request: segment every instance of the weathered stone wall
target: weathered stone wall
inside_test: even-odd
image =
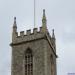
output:
[[[12,61],[12,72],[13,74],[11,75],[24,75],[24,61],[23,63],[24,59],[24,53],[27,48],[30,48],[32,50],[33,54],[33,75],[45,75],[45,63],[44,65],[45,57],[44,59],[45,54],[44,51],[45,53],[44,43],[44,39],[39,39],[41,40],[35,40],[37,41],[30,42],[20,45],[13,46],[13,49],[12,54],[13,52],[12,56],[13,54],[12,58],[13,56]]]
[[[57,59],[56,52],[55,54],[53,49],[49,44],[47,40],[45,42],[46,47],[45,45],[47,56],[47,60],[46,58],[47,62],[47,75],[52,75],[51,72],[51,57],[50,59],[51,55],[53,56],[54,68],[54,75],[56,75],[56,57]]]
[[[17,32],[15,35],[15,32],[13,37],[12,37],[13,39],[11,44],[12,48],[12,73],[10,74],[15,75],[25,75],[24,59],[25,51],[28,49],[26,48],[30,48],[32,50],[33,54],[33,75],[51,75],[51,61],[50,56],[53,55],[54,66],[54,70],[55,74],[53,75],[56,75],[56,52],[53,45],[52,44],[51,35],[50,37],[49,33],[44,34],[41,30],[42,29],[41,27],[39,32],[38,33],[37,29],[36,27],[33,31],[33,33],[31,33],[31,30],[27,30],[27,32],[25,36],[24,31],[20,32],[20,36],[19,37]]]

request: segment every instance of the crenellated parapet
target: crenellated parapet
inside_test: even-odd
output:
[[[41,26],[39,31],[38,28],[34,28],[31,33],[31,29],[27,30],[26,29],[26,33],[23,31],[20,32],[20,35],[16,36],[19,37],[28,36],[40,33],[42,33],[42,28]],[[19,34],[19,33],[18,32],[18,34]]]
[[[26,30],[26,33],[24,31],[21,31],[20,34],[17,32],[17,33],[15,33],[15,35],[16,37],[13,37],[14,38],[12,42],[12,44],[16,44],[17,45],[17,44],[21,44],[26,42],[30,42],[30,41],[36,41],[36,40],[44,38],[43,39],[47,39],[52,48],[54,49],[54,51],[56,51],[56,49],[55,49],[54,38],[53,38],[53,35],[52,36],[49,34],[49,32],[47,32],[45,33],[42,30],[43,27],[40,27],[40,30],[38,31],[38,28],[34,28],[33,31],[31,32],[31,29],[28,30]],[[53,34],[54,34],[54,33]]]
[[[51,46],[56,51],[55,34],[54,34],[54,29],[53,29],[52,36],[49,33],[47,29],[47,20],[46,20],[45,10],[43,10],[43,17],[42,17],[42,27],[40,27],[40,29],[38,30],[38,28],[34,28],[31,33],[31,29],[27,30],[24,32],[24,31],[21,31],[20,34],[17,32],[17,23],[16,23],[16,17],[14,17],[13,32],[12,32],[12,46],[13,44],[20,44],[20,43],[25,43],[25,42],[35,41],[39,39],[45,38],[44,39],[48,40],[49,43]],[[25,33],[26,32],[26,33]]]
[[[45,8],[43,11],[42,22],[41,26],[42,25],[40,28],[33,28],[33,30],[30,29],[25,31],[21,31],[19,32],[17,31],[18,27],[16,19],[16,17],[14,17],[14,20],[12,28],[12,41],[10,45],[12,48],[12,61],[11,74],[14,75],[29,75],[27,74],[32,75],[32,74],[37,75],[56,75],[56,57],[57,59],[56,50],[56,46],[55,41],[56,41],[54,32],[54,28],[52,31],[52,34],[49,33],[50,29],[48,32],[47,25],[47,18],[46,20]],[[36,25],[35,22],[34,25]]]
[[[31,32],[31,29],[28,30],[26,30],[26,35],[24,31],[22,31],[20,32],[20,36],[18,32],[14,34],[15,36],[13,36],[13,41],[12,42],[13,44],[22,43],[22,42],[32,41],[32,40],[40,39],[43,38],[45,36],[42,30],[42,27],[40,27],[40,30],[38,31],[38,28],[34,28],[33,31]],[[16,37],[15,37],[16,36]]]

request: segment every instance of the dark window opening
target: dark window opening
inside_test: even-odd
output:
[[[25,75],[33,75],[33,58],[32,51],[29,49],[27,49],[25,53]]]

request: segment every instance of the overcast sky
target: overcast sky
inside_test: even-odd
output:
[[[47,27],[51,35],[52,31],[53,27],[55,30],[56,39],[57,51],[58,58],[57,59],[57,75],[67,75],[67,73],[75,73],[75,0],[36,0],[36,27],[38,27],[38,29],[41,25],[42,14],[42,10],[45,9],[46,11],[47,23]],[[13,21],[14,16],[18,17],[17,18],[18,33],[20,31],[21,31],[29,29],[32,29],[34,26],[33,8],[34,5],[32,4],[34,3],[33,0],[0,0],[0,75],[11,75],[11,51],[12,51],[10,46],[9,45],[11,42],[11,37]]]

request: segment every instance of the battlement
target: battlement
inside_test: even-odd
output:
[[[56,51],[55,46],[56,48],[55,43],[54,31],[53,30],[53,35],[51,36],[48,31],[44,32],[43,29],[43,27],[40,27],[39,31],[38,28],[34,28],[32,32],[31,33],[31,29],[27,30],[26,29],[26,33],[23,31],[20,32],[20,36],[18,32],[14,33],[12,39],[12,44],[19,44],[32,41],[35,41],[39,39],[45,39],[46,38],[53,49],[55,51]]]
[[[30,35],[31,33],[31,29],[26,31],[26,35]]]
[[[25,36],[24,35],[24,31],[21,31],[20,34],[21,37]]]
[[[11,42],[15,43],[19,43],[28,41],[35,40],[41,38],[45,37],[44,36],[44,33],[42,32],[42,28],[41,26],[39,31],[38,28],[34,28],[32,32],[31,33],[31,29],[27,30],[26,31],[26,35],[24,31],[22,31],[21,30],[20,35],[19,35],[18,31],[17,34],[13,34],[17,36],[15,38],[14,36],[14,41]]]
[[[17,37],[19,37],[28,36],[33,34],[33,35],[38,33],[42,33],[42,28],[41,26],[39,31],[38,28],[34,28],[32,32],[31,33],[31,29],[27,30],[26,31],[26,35],[24,31],[21,31],[20,34],[20,36],[18,32],[17,33]]]
[[[53,48],[56,48],[55,47],[54,41],[55,42],[53,35],[54,37],[54,31],[52,37],[47,30],[45,34],[43,31],[43,27],[38,28],[40,29],[36,28],[35,27],[31,33],[31,29],[27,30],[26,29],[26,33],[23,31],[20,32],[20,35],[18,32],[14,33],[13,37],[11,38],[13,39],[12,42],[14,44],[25,43],[23,42],[33,41],[44,38],[46,37]],[[56,49],[54,49],[54,50],[55,50]]]

